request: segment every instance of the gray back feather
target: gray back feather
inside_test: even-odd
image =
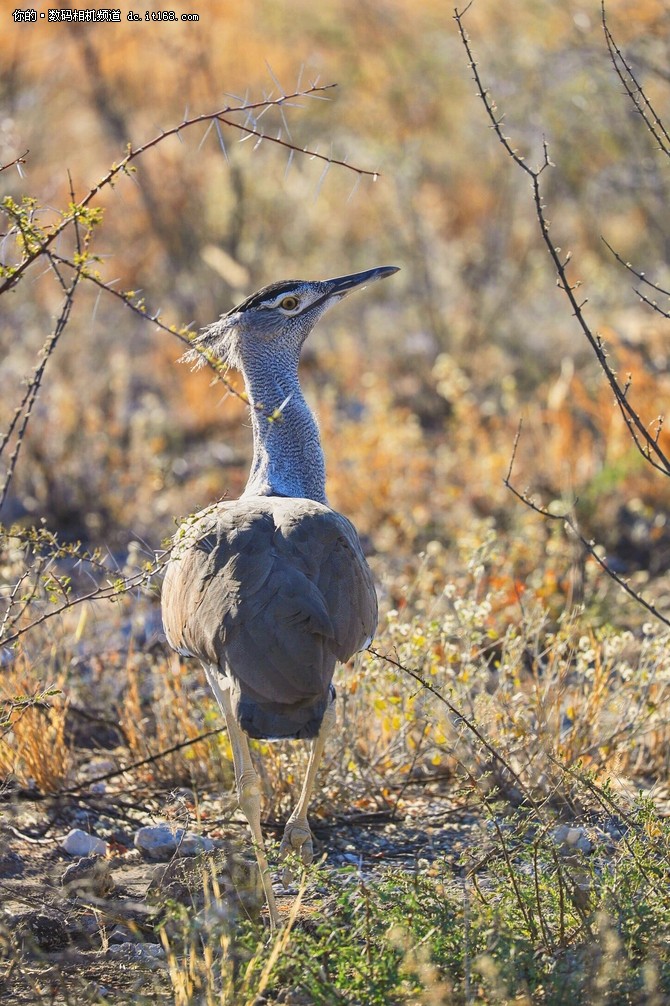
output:
[[[163,620],[169,643],[181,652],[193,655],[231,677],[238,707],[244,700],[286,719],[286,731],[301,709],[304,718],[323,715],[336,660],[347,661],[374,633],[377,617],[377,602],[373,582],[355,530],[348,520],[325,505],[306,499],[249,496],[205,510],[183,527],[177,538],[163,586]]]

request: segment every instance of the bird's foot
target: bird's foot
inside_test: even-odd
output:
[[[280,861],[284,861],[289,857],[295,860],[298,856],[304,867],[312,863],[314,854],[312,836],[309,826],[306,821],[293,821],[289,820],[286,826],[280,847],[279,853]],[[282,881],[285,888],[293,881],[293,871],[290,863],[287,863],[282,872]]]

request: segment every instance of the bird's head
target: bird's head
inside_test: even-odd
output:
[[[261,289],[206,328],[194,341],[192,347],[181,359],[197,368],[204,365],[210,355],[240,369],[247,363],[269,352],[284,356],[287,352],[297,359],[304,341],[318,320],[327,309],[355,289],[398,272],[398,267],[384,266],[354,274],[321,281],[291,280],[274,283]]]

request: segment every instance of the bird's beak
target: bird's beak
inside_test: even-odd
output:
[[[344,276],[324,281],[324,285],[328,290],[328,298],[335,296],[339,299],[355,289],[366,284],[388,277],[399,271],[399,267],[391,266],[384,266],[375,268],[359,273]]]

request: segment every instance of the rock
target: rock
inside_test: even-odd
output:
[[[141,827],[135,835],[134,842],[135,847],[148,859],[156,861],[164,861],[169,859],[174,855],[177,845],[176,833],[167,825]]]
[[[199,911],[218,902],[219,908],[228,920],[242,912],[246,917],[258,918],[265,903],[259,871],[255,861],[244,860],[238,855],[217,850],[203,855],[196,860],[175,857],[166,865],[156,866],[146,894],[149,903],[164,905],[167,901],[176,902]]]
[[[146,893],[148,901],[160,904],[170,901],[193,907],[198,905],[201,899],[203,883],[198,871],[194,869],[194,865],[183,859],[174,859],[167,864],[155,867],[152,878]]]
[[[73,829],[61,840],[61,846],[64,851],[70,855],[76,857],[103,856],[107,853],[108,848],[107,843],[97,837],[79,829]]]
[[[139,938],[135,933],[126,926],[118,925],[108,934],[107,938],[110,945],[121,945],[125,943],[137,943]]]
[[[149,826],[139,829],[135,836],[134,843],[135,847],[141,851],[145,858],[156,861],[166,861],[176,854],[182,856],[194,856],[199,853],[212,851],[214,847],[212,840],[178,828],[174,830],[166,824],[155,826]]]
[[[110,759],[97,758],[90,761],[82,766],[79,772],[79,777],[83,780],[94,780],[99,777],[115,771],[118,767],[116,762]]]
[[[64,918],[57,913],[44,909],[40,909],[26,913],[15,918],[16,929],[22,941],[29,946],[45,951],[55,951],[63,949],[70,941],[70,936]]]
[[[214,842],[210,839],[204,836],[200,836],[191,832],[184,832],[177,847],[177,854],[184,857],[188,857],[195,856],[201,853],[214,851]]]
[[[67,927],[71,940],[82,942],[86,945],[90,945],[93,940],[99,943],[101,925],[99,917],[91,912],[85,912],[68,917]]]
[[[585,828],[565,825],[561,825],[554,829],[551,834],[552,839],[559,848],[562,855],[571,855],[575,853],[581,853],[588,856],[593,850],[594,846]]]
[[[131,866],[136,866],[144,862],[144,858],[138,848],[130,848],[127,843],[123,843],[126,851],[123,851],[121,856],[114,861],[114,866],[123,868]],[[132,837],[128,840],[131,845],[132,843]]]
[[[12,850],[0,855],[0,877],[7,878],[23,876],[24,870],[24,862],[21,856]]]
[[[108,861],[97,856],[89,856],[80,859],[68,866],[61,878],[61,883],[71,896],[84,896],[105,897],[116,887],[112,878]]]
[[[153,970],[164,966],[165,951],[162,946],[155,944],[125,942],[110,946],[107,953],[109,959],[126,963],[132,963],[148,967]]]
[[[228,900],[214,902],[201,910],[196,916],[194,922],[196,930],[204,937],[215,937],[223,931],[228,931],[235,923],[238,916],[237,905]]]

